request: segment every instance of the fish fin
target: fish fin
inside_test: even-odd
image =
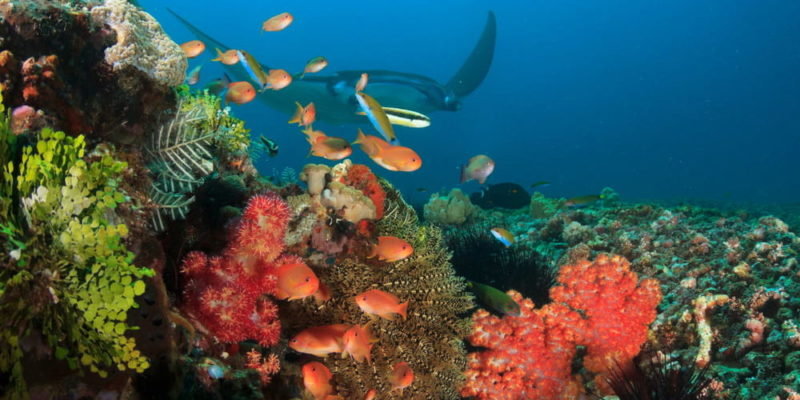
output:
[[[382,318],[386,319],[390,321],[394,321],[395,317],[394,314],[396,313],[392,312],[388,312],[390,313],[378,314],[381,318]]]
[[[484,184],[487,178],[488,177],[482,177],[478,179],[478,183],[482,185],[483,184]]]
[[[300,102],[295,101],[296,106],[296,110],[295,112],[288,122],[289,124],[296,123],[300,123],[302,119],[302,115],[304,111],[304,109]]]
[[[496,35],[496,19],[493,12],[489,11],[483,31],[478,41],[472,51],[456,74],[451,78],[445,86],[452,91],[458,97],[463,97],[469,94],[479,86],[487,75],[491,65],[495,49]]]
[[[225,84],[226,87],[232,83],[232,81],[230,77],[227,73],[223,73],[223,80]]]
[[[362,130],[359,128],[358,127],[357,139],[353,142],[351,143],[356,144],[360,144],[365,142],[362,140],[366,139],[366,137]]]
[[[215,47],[215,49],[217,53],[218,57],[213,59],[210,60],[212,61],[221,61],[222,59],[223,54],[221,50],[219,48]]]
[[[358,111],[354,114],[359,115],[366,116],[366,113],[363,111]]]
[[[406,318],[407,320],[407,313],[408,301],[407,301],[404,303],[400,304],[399,309],[398,307],[397,313],[401,315],[405,321]]]
[[[462,166],[460,172],[460,183],[463,183],[467,181],[466,170],[466,166]]]

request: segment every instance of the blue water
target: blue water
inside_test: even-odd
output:
[[[626,200],[671,200],[690,199],[727,202],[797,203],[800,199],[800,4],[793,0],[740,1],[652,0],[620,1],[467,1],[341,2],[320,1],[260,2],[237,0],[223,2],[172,0],[169,6],[222,42],[251,52],[262,62],[298,73],[309,58],[323,54],[331,62],[327,70],[387,69],[426,75],[445,83],[455,73],[476,42],[490,8],[497,14],[498,30],[494,63],[484,83],[465,100],[460,112],[433,112],[431,127],[424,129],[396,128],[401,142],[419,152],[425,163],[414,173],[388,172],[373,163],[357,149],[352,160],[365,163],[397,185],[414,202],[424,202],[430,194],[413,190],[421,186],[433,191],[458,185],[458,168],[467,158],[483,152],[498,163],[488,183],[552,181],[545,194],[567,197],[595,193],[610,185]],[[307,158],[308,145],[295,127],[286,124],[287,116],[254,102],[234,107],[236,115],[245,119],[255,135],[263,134],[281,144],[280,155],[257,165],[265,175],[289,165],[298,170],[307,162],[333,164],[317,157]],[[164,9],[163,2],[141,1],[179,44],[195,37]],[[286,31],[260,34],[261,21],[282,11],[290,11],[296,18]],[[331,135],[354,139],[356,126],[333,126],[320,123],[314,125]],[[222,69],[208,62],[203,71],[203,82],[218,77]],[[479,189],[477,182],[461,185],[467,193]]]

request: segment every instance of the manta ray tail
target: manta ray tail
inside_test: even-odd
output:
[[[466,96],[477,88],[484,79],[488,72],[492,62],[494,52],[496,36],[496,20],[493,12],[489,11],[485,26],[479,40],[469,56],[455,75],[450,80],[446,85],[450,89],[459,97]]]

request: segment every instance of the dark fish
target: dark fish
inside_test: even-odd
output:
[[[467,286],[476,296],[482,303],[496,311],[505,315],[514,316],[520,316],[520,306],[507,294],[496,288],[486,285],[471,281],[467,281]]]
[[[421,187],[420,187],[415,190],[418,192],[427,192],[427,188]]]
[[[207,83],[204,87],[204,90],[206,90],[213,95],[218,96],[225,90],[227,86],[230,82],[226,79],[220,78]]]
[[[571,198],[566,201],[565,205],[569,207],[574,206],[580,206],[588,204],[599,200],[604,197],[601,195],[585,195]]]
[[[470,195],[470,199],[472,203],[484,209],[488,209],[500,207],[512,209],[516,209],[528,206],[531,198],[528,192],[520,185],[513,183],[499,183],[501,184],[490,185],[484,188],[480,192],[475,192]]]
[[[262,135],[259,138],[260,143],[263,145],[264,151],[271,157],[275,157],[278,153],[279,148],[278,144]]]
[[[538,181],[531,184],[530,187],[533,188],[540,187],[538,186],[546,187],[550,185],[550,182],[546,181]]]

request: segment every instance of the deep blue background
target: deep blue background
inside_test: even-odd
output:
[[[246,49],[267,64],[297,73],[311,57],[322,55],[330,60],[329,72],[339,69],[387,69],[418,73],[446,82],[468,54],[482,29],[489,7],[497,14],[498,32],[494,63],[485,83],[465,100],[462,111],[432,113],[433,126],[420,130],[397,128],[401,141],[419,152],[425,163],[417,173],[394,173],[381,169],[357,150],[353,161],[364,162],[396,184],[415,202],[425,201],[429,194],[413,191],[420,186],[433,190],[457,185],[458,166],[474,154],[485,153],[498,164],[488,183],[512,181],[525,185],[543,179],[554,183],[543,191],[550,195],[573,196],[597,192],[605,186],[616,188],[624,200],[686,199],[773,203],[800,202],[800,1],[750,0],[511,1],[417,0],[404,1],[336,2],[314,0],[282,2],[172,0],[169,6],[227,45]],[[308,162],[326,162],[320,158],[306,158],[308,147],[302,135],[285,121],[289,118],[255,102],[234,108],[256,135],[263,134],[281,144],[281,155],[258,166],[266,175],[287,165],[298,169]],[[163,1],[144,0],[142,4],[178,43],[194,38],[166,10]],[[262,20],[288,10],[296,19],[286,31],[260,34]],[[330,135],[355,139],[355,126],[338,127],[315,124]],[[203,71],[203,82],[219,76],[219,67],[207,62]],[[462,185],[468,193],[479,187],[473,182]]]

